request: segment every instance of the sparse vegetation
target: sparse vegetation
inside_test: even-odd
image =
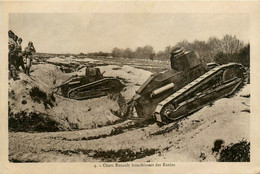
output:
[[[212,149],[212,153],[217,152],[218,153],[222,147],[224,143],[224,141],[220,139],[217,139],[214,143],[214,147]]]
[[[48,96],[47,97],[47,93],[39,89],[40,88],[36,86],[32,88],[29,93],[31,97],[31,99],[35,102],[39,103],[43,102],[44,105],[46,109],[50,107],[54,107],[53,101],[54,103],[55,101],[55,96],[54,98],[53,94],[51,94]]]
[[[36,86],[34,87],[30,90],[30,94],[31,98],[34,102],[41,103],[41,102],[46,100],[47,99],[47,95],[46,92],[44,92],[37,87]]]
[[[32,131],[39,132],[49,132],[58,131],[59,129],[59,124],[48,115],[43,113],[36,113],[34,112],[28,113],[24,111],[14,114],[9,109],[9,116],[8,123],[9,121],[8,128],[9,126],[9,131],[24,131],[28,132]]]
[[[250,142],[245,141],[247,140],[243,140],[239,142],[234,144],[231,144],[226,147],[220,152],[220,156],[219,161],[222,162],[250,162]]]

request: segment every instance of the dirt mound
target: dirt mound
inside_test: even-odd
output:
[[[87,129],[100,127],[112,124],[119,121],[119,118],[113,115],[110,111],[112,109],[117,110],[122,102],[122,99],[130,99],[142,83],[149,77],[151,73],[146,71],[126,66],[121,67],[117,66],[103,66],[99,67],[103,73],[105,71],[104,76],[118,77],[128,83],[127,87],[122,94],[118,95],[122,97],[116,97],[118,94],[87,100],[79,101],[65,98],[59,95],[53,94],[53,88],[57,86],[70,77],[74,75],[84,75],[85,71],[84,67],[77,72],[69,73],[63,73],[58,66],[50,64],[37,64],[32,67],[31,77],[29,77],[22,73],[19,74],[21,80],[14,81],[10,79],[9,86],[9,117],[10,121],[9,128],[12,131],[43,131],[44,126],[48,131],[64,130]],[[38,122],[40,119],[42,130],[34,120],[29,124],[29,120],[37,117]],[[64,60],[60,58],[52,58],[51,61]],[[72,57],[73,61],[80,61]]]
[[[118,108],[118,102],[106,96],[105,97],[88,100],[79,101],[65,98],[54,94],[52,89],[66,79],[75,74],[76,73],[62,73],[58,67],[48,64],[34,65],[30,77],[22,73],[19,74],[20,80],[15,81],[11,80],[9,82],[9,122],[10,120],[9,129],[11,131],[44,131],[44,127],[48,131],[65,130],[84,129],[100,127],[111,124],[118,120],[118,118],[111,114],[109,110]],[[36,125],[37,119],[40,123]],[[39,124],[41,124],[41,128],[39,128]]]
[[[61,84],[62,82],[70,77],[70,74],[64,73],[61,71],[60,67],[54,65],[48,64],[40,64],[33,66],[33,72],[31,73],[31,77],[39,84],[45,85],[44,86],[44,88],[50,89],[56,86]]]
[[[46,131],[51,130],[51,131],[58,130],[57,126],[59,125],[56,119],[50,114],[48,112],[49,109],[55,107],[57,104],[54,97],[49,88],[45,88],[45,84],[40,84],[35,81],[33,77],[29,77],[21,73],[20,76],[20,80],[15,81],[11,80],[9,82],[9,89],[8,87],[9,98],[8,102],[9,106],[9,111],[8,109],[9,117],[9,131],[42,131],[46,128]]]

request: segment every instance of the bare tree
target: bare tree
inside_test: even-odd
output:
[[[123,57],[128,58],[133,58],[134,54],[135,53],[131,50],[133,49],[127,48],[123,51]]]
[[[121,49],[120,49],[116,47],[112,49],[112,56],[115,57],[123,57],[123,51],[125,50]]]
[[[147,45],[143,47],[138,47],[135,51],[135,56],[136,58],[145,59],[153,59],[154,55],[155,54],[152,46],[148,45]]]
[[[190,43],[186,40],[184,40],[179,42],[174,46],[182,47],[187,50],[188,50],[192,49],[190,47]]]
[[[211,60],[213,60],[213,59],[218,53],[222,51],[222,47],[221,40],[216,37],[210,37],[207,42],[209,49]]]
[[[227,34],[225,35],[224,35],[221,41],[222,48],[222,52],[226,54],[232,55],[238,53],[241,48],[243,48],[244,45],[243,42],[236,38],[236,36],[232,36]]]

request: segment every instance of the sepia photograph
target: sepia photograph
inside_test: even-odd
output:
[[[179,14],[26,14],[9,14],[9,56],[8,106],[9,140],[9,161],[14,162],[72,162],[76,161],[91,162],[126,162],[130,161],[151,162],[157,161],[206,162],[250,162],[250,156],[250,75],[250,58],[249,19],[247,15],[220,15]]]
[[[6,132],[6,148],[4,158],[10,166],[18,163],[23,165],[46,164],[87,164],[91,169],[100,168],[175,168],[182,164],[224,164],[253,164],[258,156],[254,151],[259,147],[255,142],[254,131],[257,123],[255,95],[257,87],[253,76],[256,57],[257,47],[255,39],[252,27],[255,21],[249,13],[232,13],[173,11],[158,12],[121,10],[110,7],[111,11],[99,10],[71,11],[64,7],[62,11],[54,10],[46,12],[38,10],[13,10],[6,13],[6,28],[0,32],[7,39],[2,44],[6,50],[1,56],[1,65],[5,71],[1,76],[6,87],[1,89],[1,97],[6,94],[5,104],[2,105],[6,112],[3,124]]]

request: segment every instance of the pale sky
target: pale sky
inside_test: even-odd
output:
[[[236,35],[240,39],[247,43],[249,42],[249,16],[240,14],[231,14],[227,15],[215,14],[205,15],[207,14],[125,14],[95,13],[91,14],[63,13],[55,14],[45,13],[17,14],[9,14],[9,28],[19,37],[23,37],[23,49],[27,44],[29,40],[33,42],[37,52],[58,53],[84,53],[100,51],[106,52],[110,52],[114,47],[135,49],[139,46],[152,45],[155,51],[164,50],[166,46],[170,45],[172,46],[185,39],[191,42],[195,40],[206,40],[211,36],[222,38],[224,34]]]

